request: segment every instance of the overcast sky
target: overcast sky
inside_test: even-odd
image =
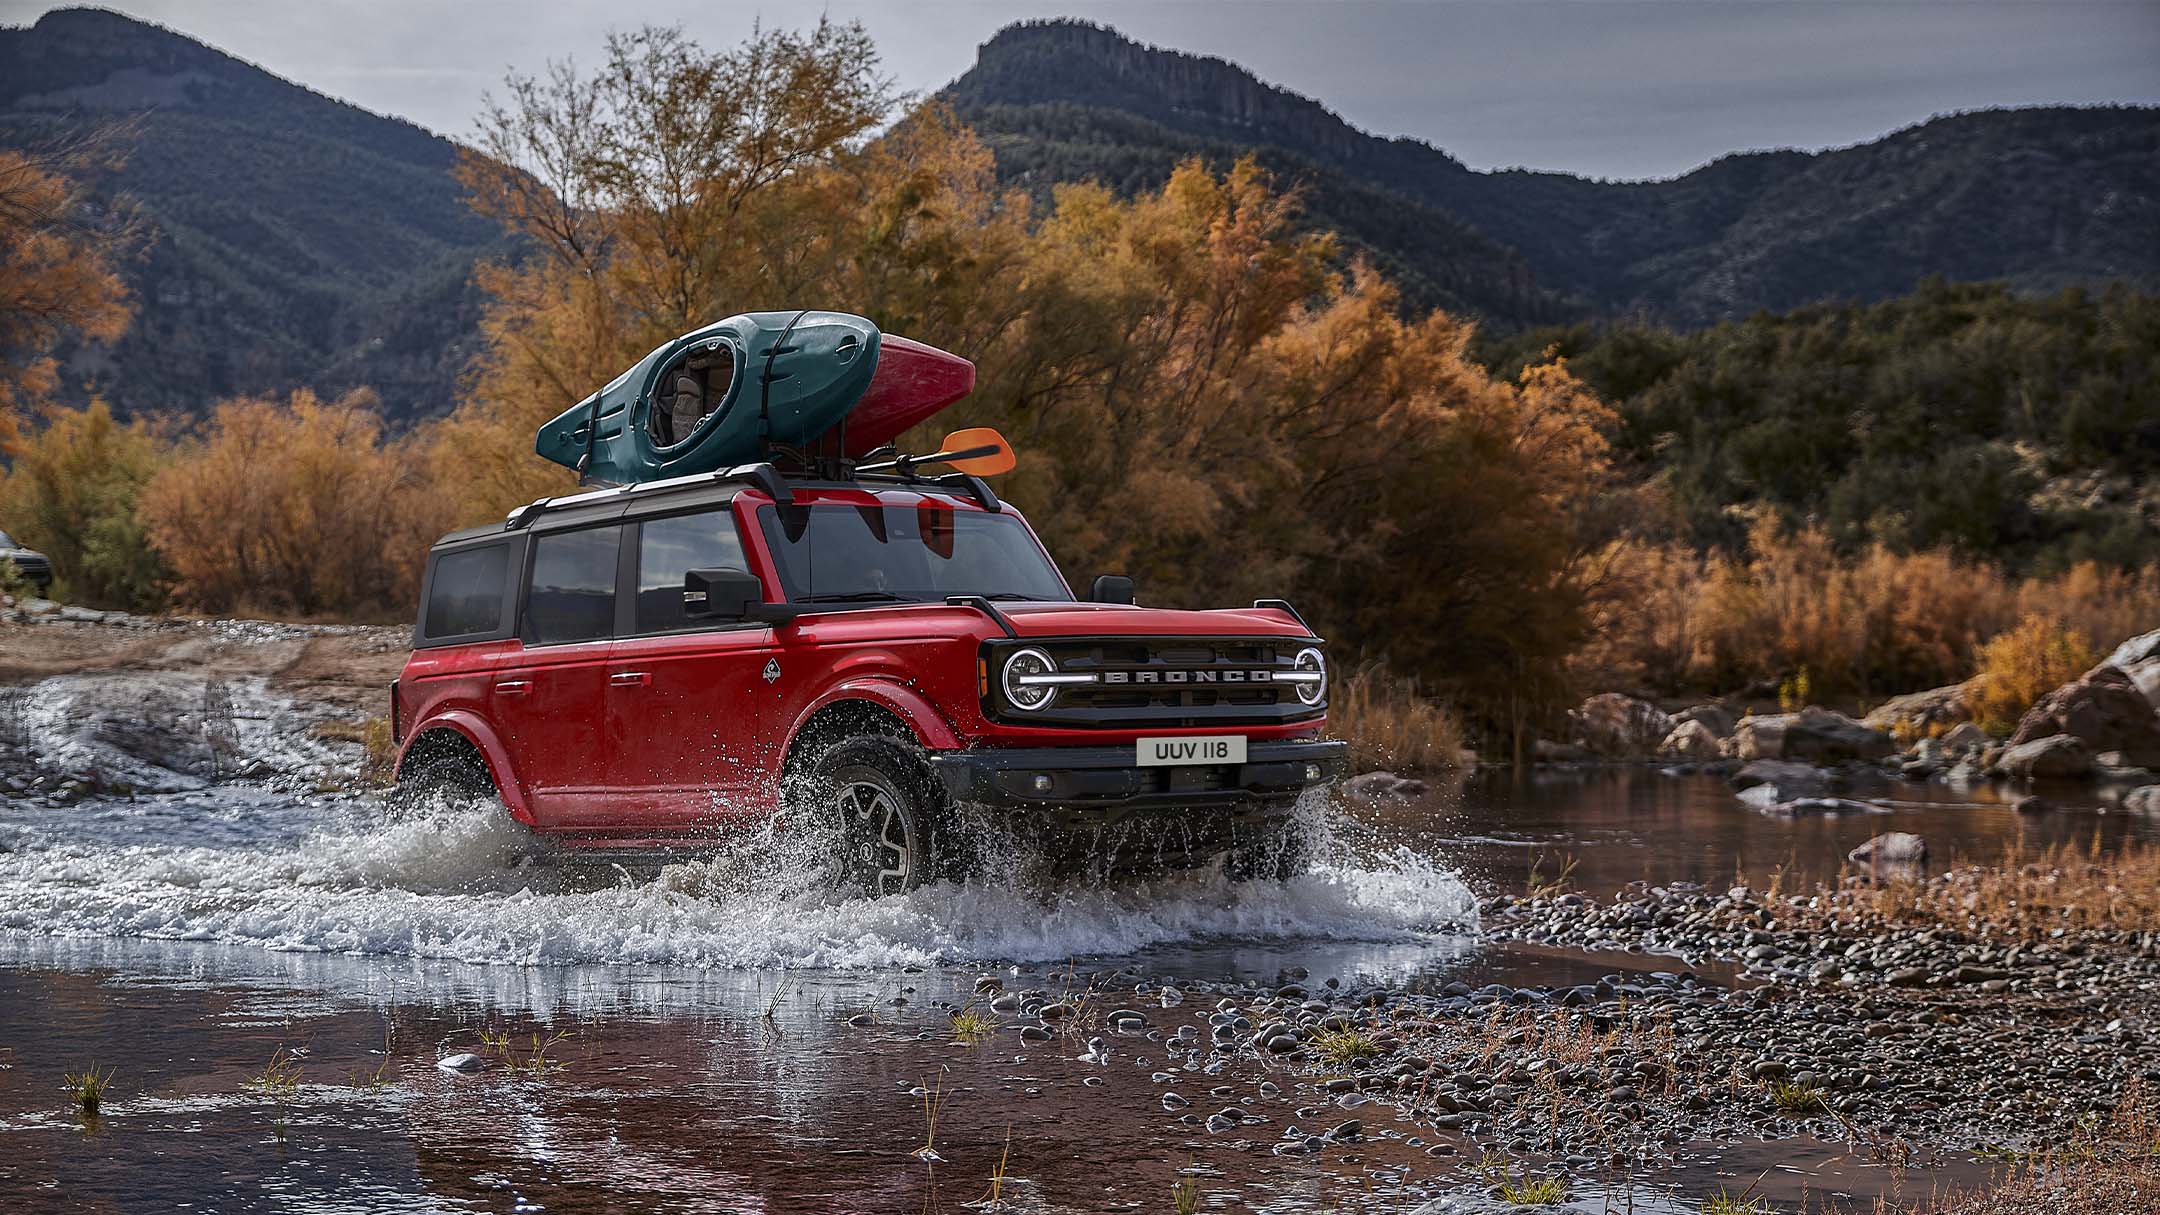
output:
[[[1850,145],[1950,110],[2047,103],[2160,102],[2160,0],[1159,0],[1053,4],[967,0],[832,0],[823,11],[866,24],[902,88],[931,92],[968,68],[979,44],[1004,24],[1030,16],[1081,16],[1163,47],[1224,57],[1279,85],[1316,98],[1357,126],[1376,133],[1423,138],[1478,168],[1526,166],[1618,178],[1672,176],[1732,150]],[[757,19],[777,25],[814,20],[816,3],[656,0],[115,0],[106,6],[165,24],[318,90],[461,138],[482,97],[510,67],[535,70],[553,57],[592,63],[608,29],[679,23],[709,46],[737,41]],[[55,4],[0,0],[0,24],[27,24]]]

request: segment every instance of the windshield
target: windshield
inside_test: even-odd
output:
[[[0,531],[0,549],[11,549],[17,547],[15,543],[9,535],[3,531]]]
[[[907,506],[818,505],[759,508],[759,518],[789,598],[792,602],[937,602],[957,593],[991,598],[1070,601],[1070,593],[1056,569],[1017,516],[960,510],[934,500]]]

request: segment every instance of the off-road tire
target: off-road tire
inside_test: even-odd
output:
[[[919,748],[908,742],[886,736],[859,736],[832,743],[811,764],[795,810],[834,835],[834,884],[843,893],[872,897],[902,893],[943,878],[960,876],[958,854],[942,847],[946,816],[943,795]]]
[[[1239,833],[1224,856],[1223,867],[1226,878],[1234,882],[1286,880],[1310,870],[1314,859],[1312,844],[1301,824],[1292,821],[1262,825]]]
[[[422,760],[401,773],[386,802],[394,814],[408,815],[428,806],[457,802],[479,802],[496,800],[498,793],[487,771],[470,758],[452,754]]]

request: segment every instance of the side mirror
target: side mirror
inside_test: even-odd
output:
[[[1135,592],[1133,580],[1129,576],[1117,575],[1098,575],[1093,579],[1089,593],[1090,602],[1131,605],[1135,603]]]
[[[762,620],[777,622],[793,618],[798,613],[792,606],[765,603],[762,583],[753,575],[738,568],[695,569],[686,573],[683,596],[685,614],[691,618],[729,621]]]

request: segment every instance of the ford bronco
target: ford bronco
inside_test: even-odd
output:
[[[1324,644],[1286,602],[1263,601],[1244,609],[1172,610],[1135,606],[1129,580],[1104,575],[1079,599],[1025,520],[973,475],[924,476],[907,460],[833,481],[780,473],[771,462],[539,501],[495,524],[445,535],[428,556],[412,656],[390,692],[399,784],[409,794],[493,797],[538,835],[583,848],[695,847],[775,815],[818,819],[831,829],[834,882],[874,895],[964,875],[983,859],[958,826],[961,810],[995,816],[1075,857],[1122,823],[1165,823],[1145,864],[1197,864],[1221,855],[1234,877],[1286,874],[1303,862],[1290,812],[1302,794],[1341,775],[1345,745],[1322,738],[1328,675]]]

